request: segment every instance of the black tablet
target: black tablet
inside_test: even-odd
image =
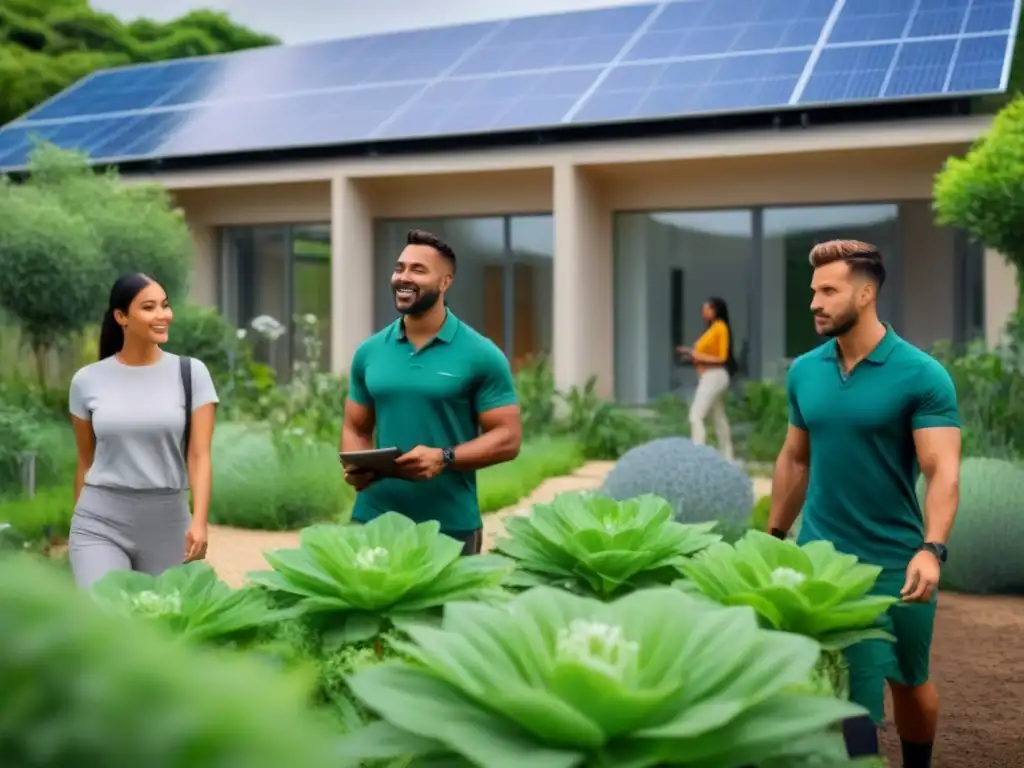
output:
[[[339,452],[339,458],[343,465],[373,471],[383,475],[392,474],[395,470],[395,460],[402,455],[402,451],[395,447],[363,451]]]

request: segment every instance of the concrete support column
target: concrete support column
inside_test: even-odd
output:
[[[218,306],[221,296],[217,293],[221,285],[221,275],[217,272],[220,261],[218,234],[218,228],[185,218],[194,248],[193,274],[188,299],[198,305],[214,307]]]
[[[565,162],[555,166],[553,204],[555,237],[554,274],[553,366],[557,386],[561,389],[584,385],[590,376],[596,376],[598,392],[609,399],[614,392],[613,367],[614,328],[613,301],[612,219],[597,182],[583,169]]]
[[[1000,342],[1005,325],[1017,308],[1018,296],[1018,278],[1015,268],[1007,263],[1000,253],[992,249],[984,250],[985,318],[986,341],[990,347],[996,347]]]
[[[331,243],[332,247],[331,268],[332,297],[331,318],[331,368],[336,373],[347,374],[355,349],[373,333],[373,271],[374,252],[372,211],[359,181],[346,177],[335,177],[331,184]]]

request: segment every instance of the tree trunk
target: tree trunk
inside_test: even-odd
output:
[[[41,390],[45,391],[47,387],[46,372],[47,374],[46,357],[49,348],[42,345],[35,345],[34,348],[38,381]]]

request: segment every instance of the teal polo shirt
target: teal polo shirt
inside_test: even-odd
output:
[[[417,351],[406,337],[401,317],[361,344],[351,363],[348,398],[375,412],[376,447],[398,447],[404,453],[419,445],[437,448],[454,447],[480,436],[479,414],[518,403],[509,364],[503,352],[493,343],[449,312],[437,336]],[[482,527],[475,472],[447,469],[430,480],[417,482],[391,478],[379,480],[357,495],[353,515],[354,520],[366,522],[388,511],[396,511],[416,521],[439,520],[443,532],[466,533]]]
[[[924,520],[914,487],[920,472],[913,437],[915,429],[960,426],[955,388],[946,369],[928,354],[902,339],[887,324],[885,336],[868,357],[847,374],[843,372],[837,342],[833,339],[794,361],[788,373],[787,388],[790,424],[808,433],[810,446],[810,476],[798,542],[827,539],[839,550],[886,569],[904,569],[924,541]]]

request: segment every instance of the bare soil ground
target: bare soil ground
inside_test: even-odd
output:
[[[1024,598],[997,598],[944,594],[940,597],[932,669],[942,700],[942,717],[933,768],[1024,768]],[[262,553],[268,549],[297,547],[299,534],[247,531],[213,526],[210,533],[209,560],[224,580],[236,585],[242,583],[247,572],[267,568]],[[502,520],[509,515],[525,515],[533,504],[549,502],[558,493],[598,487],[612,465],[604,461],[587,464],[569,476],[547,480],[516,506],[485,516],[485,548],[490,548],[502,528]],[[898,736],[890,722],[882,738],[893,768],[900,765]],[[770,479],[753,478],[756,497],[770,494]]]
[[[942,713],[932,768],[1024,768],[1024,649],[1021,641],[1024,636],[1024,598],[982,597],[943,593],[940,597],[932,660],[932,672],[942,700]],[[892,766],[900,766],[899,743],[894,726],[890,721],[883,736],[884,745]]]

